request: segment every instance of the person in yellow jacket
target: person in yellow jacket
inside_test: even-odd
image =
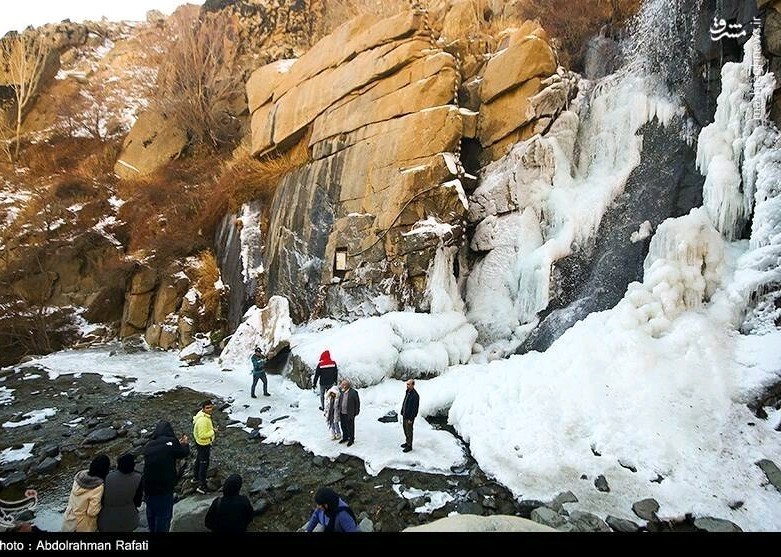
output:
[[[193,418],[193,435],[196,446],[196,457],[194,465],[193,477],[193,481],[198,483],[197,492],[203,494],[207,493],[207,474],[209,463],[211,447],[214,441],[216,428],[213,426],[212,417],[214,406],[211,400],[207,400],[201,403],[201,409]]]

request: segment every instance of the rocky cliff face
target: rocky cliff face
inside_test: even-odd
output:
[[[474,178],[464,171],[461,159],[462,143],[472,141],[487,160],[499,157],[519,138],[543,131],[570,100],[573,90],[565,72],[556,73],[556,60],[543,29],[529,22],[506,36],[489,62],[469,69],[471,83],[462,85],[465,71],[457,49],[454,55],[442,49],[447,39],[435,40],[427,12],[407,11],[385,21],[366,15],[344,24],[295,62],[279,62],[256,69],[246,85],[252,120],[252,149],[257,156],[282,151],[306,134],[313,162],[282,179],[270,210],[269,236],[265,246],[266,278],[269,292],[290,297],[293,319],[307,319],[315,313],[351,317],[378,314],[395,308],[426,309],[426,275],[438,246],[462,243],[466,213],[465,188],[473,187]]]

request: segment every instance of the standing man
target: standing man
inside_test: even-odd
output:
[[[210,456],[210,450],[215,438],[215,429],[212,422],[212,415],[214,407],[212,401],[207,400],[201,403],[201,409],[193,418],[193,433],[197,450],[193,474],[194,480],[199,484],[195,491],[204,495],[207,491],[207,484],[206,482]]]
[[[168,532],[172,518],[174,501],[174,491],[178,478],[176,461],[189,455],[188,435],[182,435],[177,441],[172,426],[168,421],[160,421],[157,425],[150,441],[145,445],[144,452],[143,487],[146,499],[146,514],[150,532]]]
[[[266,360],[263,355],[262,351],[260,347],[256,347],[253,356],[251,357],[253,378],[251,390],[251,397],[256,399],[255,390],[258,380],[261,380],[263,384],[263,392],[264,396],[270,396],[268,390],[267,379],[265,369]]]
[[[338,369],[336,364],[331,358],[330,351],[326,350],[321,353],[318,366],[316,367],[313,384],[316,389],[319,378],[320,384],[320,405],[319,410],[324,411],[324,395],[332,386],[336,385],[337,381]]]
[[[340,418],[342,433],[342,439],[338,442],[347,444],[347,446],[352,446],[355,440],[355,417],[359,414],[360,408],[360,401],[357,391],[353,389],[349,380],[343,379],[340,385],[341,392],[338,404],[340,411]]]
[[[406,442],[402,444],[403,452],[409,452],[412,450],[413,438],[413,430],[414,420],[418,413],[419,407],[419,396],[415,388],[415,382],[413,378],[406,381],[406,391],[401,408],[402,424]]]

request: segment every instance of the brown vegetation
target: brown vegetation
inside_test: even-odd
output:
[[[199,253],[197,257],[198,261],[197,265],[194,270],[195,276],[195,287],[199,293],[203,309],[203,313],[198,317],[198,321],[203,323],[213,325],[217,323],[222,313],[223,291],[214,287],[220,278],[220,270],[215,255],[210,248]]]
[[[235,144],[239,136],[239,126],[230,108],[236,94],[243,97],[244,76],[239,63],[238,46],[233,39],[235,34],[226,13],[205,13],[199,18],[190,18],[185,11],[176,11],[169,21],[172,40],[168,45],[160,70],[157,90],[152,99],[152,107],[169,116],[178,127],[188,130],[195,144],[209,145],[215,149]]]
[[[295,145],[285,152],[267,155],[259,159],[252,157],[248,149],[241,147],[237,150],[232,160],[226,164],[210,193],[202,219],[203,229],[213,232],[220,219],[227,213],[234,212],[246,202],[258,199],[263,201],[265,207],[269,206],[279,183],[285,175],[311,161],[311,157],[308,146],[310,134],[306,132]]]
[[[519,16],[526,19],[537,19],[557,44],[561,64],[571,70],[582,71],[583,58],[588,40],[606,26],[614,33],[627,23],[637,12],[642,4],[642,0],[584,0],[574,3],[570,0],[527,0],[519,9]]]
[[[0,67],[4,72],[12,85],[14,105],[13,126],[14,149],[6,151],[8,155],[12,155],[11,160],[15,160],[19,154],[22,122],[34,99],[44,70],[46,60],[50,50],[43,36],[36,33],[25,33],[4,37],[0,42]],[[10,139],[4,136],[3,140]]]

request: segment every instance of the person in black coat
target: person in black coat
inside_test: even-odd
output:
[[[254,510],[248,497],[239,493],[242,485],[242,477],[237,474],[232,474],[225,481],[223,487],[223,495],[213,501],[205,517],[205,527],[214,532],[223,532],[230,533],[245,532],[254,515]]]
[[[401,409],[402,423],[406,442],[401,445],[404,453],[412,451],[414,418],[418,415],[419,405],[419,396],[415,388],[415,382],[413,378],[406,381],[406,390]]]
[[[341,392],[338,401],[338,405],[340,413],[340,422],[342,433],[342,439],[338,442],[347,444],[347,446],[352,446],[355,440],[355,417],[360,413],[360,400],[357,391],[353,388],[349,380],[343,379],[340,385]]]
[[[319,381],[320,389],[320,405],[319,410],[324,411],[324,397],[326,392],[337,383],[338,372],[338,368],[336,364],[332,359],[330,355],[330,351],[324,350],[321,355],[317,366],[315,370],[313,381],[314,388],[316,389]]]
[[[168,532],[173,513],[174,491],[179,476],[176,461],[189,455],[190,450],[187,435],[182,435],[178,440],[169,421],[160,421],[157,425],[151,439],[144,448],[144,465],[143,482],[146,499],[146,512],[150,532]]]

